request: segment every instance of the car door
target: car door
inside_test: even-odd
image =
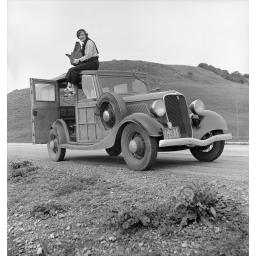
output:
[[[91,75],[82,75],[82,88],[77,90],[77,106],[76,111],[77,120],[76,118],[77,126],[77,141],[83,143],[88,143],[92,144],[97,142],[101,140],[105,135],[105,131],[100,128],[98,121],[95,115],[97,99],[99,97],[99,93],[98,89],[96,85],[95,76]]]
[[[30,79],[31,105],[31,111],[32,133],[32,143],[34,144],[47,143],[49,131],[52,123],[59,118],[59,99],[57,83],[56,81],[52,80],[38,79],[32,78]]]

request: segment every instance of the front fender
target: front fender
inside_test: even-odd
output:
[[[164,128],[162,124],[160,123],[155,119],[144,113],[134,113],[124,118],[121,123],[119,127],[123,126],[124,124],[132,122],[137,124],[141,126],[147,132],[149,136],[156,137],[162,136],[163,132],[162,133],[163,128]]]
[[[208,110],[204,110],[200,116],[201,121],[199,127],[192,127],[193,129],[193,137],[199,139],[200,139],[207,133],[214,130],[218,130],[227,131],[228,129],[226,122],[223,117],[219,114],[213,111]]]
[[[135,123],[139,125],[147,132],[149,136],[156,137],[162,136],[162,129],[164,128],[159,122],[148,115],[143,113],[134,113],[130,115],[125,117],[118,125],[113,128],[112,129],[109,133],[97,146],[97,148],[109,148],[113,146],[119,140],[120,140],[123,130],[128,123]]]

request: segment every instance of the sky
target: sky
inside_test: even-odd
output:
[[[176,64],[197,66],[201,61],[232,72],[237,71],[244,73],[249,73],[249,33],[248,0],[184,0],[176,1],[172,0],[130,1],[126,0],[102,1],[53,0],[49,1],[37,0],[8,0],[7,19],[8,60],[7,69],[8,80],[7,91],[29,87],[29,78],[35,78],[50,79],[66,72],[70,66],[68,59],[64,54],[72,52],[76,39],[76,31],[83,27],[96,43],[100,53],[100,61],[128,59],[133,60],[141,60],[166,64]]]

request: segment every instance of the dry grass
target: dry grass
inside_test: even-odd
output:
[[[59,197],[61,196],[70,194],[75,192],[80,191],[87,189],[92,186],[93,186],[99,182],[100,180],[99,176],[95,175],[91,175],[93,176],[85,177],[72,177],[65,181],[65,183],[60,185],[55,191],[55,196]]]
[[[117,228],[122,231],[137,231],[141,228],[156,228],[160,227],[166,231],[171,230],[173,225],[177,226],[178,225],[182,228],[195,222],[201,223],[209,227],[212,227],[211,221],[216,223],[217,219],[217,215],[225,214],[225,209],[234,201],[223,198],[211,184],[205,183],[191,183],[181,189],[177,197],[172,196],[166,204],[153,204],[146,208],[142,207],[140,208],[133,206],[127,209],[113,209],[108,220],[111,227]]]
[[[34,206],[32,210],[30,211],[30,215],[37,218],[44,219],[55,216],[60,213],[62,213],[67,212],[68,208],[68,207],[63,205],[59,203],[53,202],[49,202],[47,203],[42,203]]]
[[[193,189],[193,193],[185,189],[191,180],[195,180],[193,176],[171,174],[167,171],[140,173],[127,170],[103,166],[91,167],[80,164],[67,162],[57,163],[42,161],[35,161],[30,166],[40,166],[41,170],[35,175],[36,179],[32,183],[23,182],[13,183],[8,180],[8,251],[10,256],[19,255],[19,250],[23,250],[25,255],[35,255],[39,244],[44,249],[39,237],[47,246],[50,256],[66,255],[70,256],[87,255],[132,255],[136,256],[157,255],[188,255],[195,250],[199,256],[224,254],[228,256],[246,255],[248,251],[248,229],[246,225],[248,218],[241,214],[241,209],[238,198],[230,191],[230,197],[220,197],[214,193],[214,187],[209,183],[198,183],[199,187]],[[208,210],[206,216],[211,223],[211,227],[196,219],[181,226],[182,218],[191,211],[191,206],[198,204],[199,201],[202,206],[213,207],[217,213],[215,219]],[[178,212],[179,207],[176,206],[182,203],[186,203],[185,211]],[[224,188],[220,190],[225,193],[229,190]],[[220,179],[215,185],[219,183],[225,182]],[[186,248],[180,245],[186,242]],[[239,186],[232,184],[232,188]],[[17,170],[27,167],[19,167]],[[11,167],[8,171],[14,171]]]
[[[16,182],[22,180],[22,179],[27,177],[36,172],[39,168],[38,166],[33,166],[33,163],[29,161],[25,160],[26,161],[13,161],[9,163],[10,170],[9,170],[8,174],[7,179],[13,182]]]

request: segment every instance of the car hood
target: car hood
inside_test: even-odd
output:
[[[162,99],[164,95],[168,94],[181,95],[183,95],[182,94],[174,90],[168,90],[170,91],[154,92],[150,93],[133,95],[125,96],[123,98],[125,102],[133,102],[138,101],[153,100]]]

